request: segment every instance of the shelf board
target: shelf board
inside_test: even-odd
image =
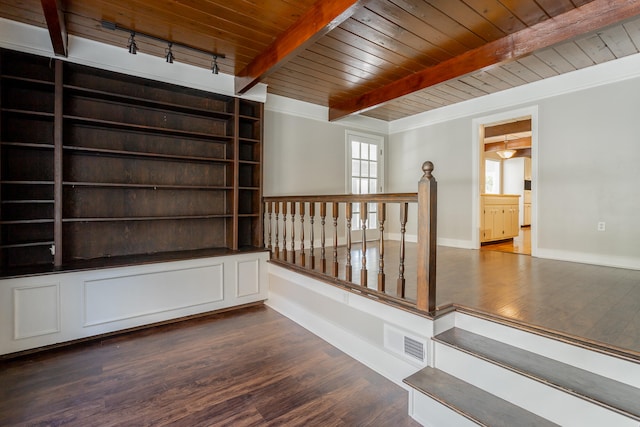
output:
[[[193,161],[198,162],[205,162],[209,163],[213,162],[220,163],[231,163],[234,161],[230,159],[213,158],[194,156],[187,156],[167,154],[119,150],[96,148],[73,146],[64,146],[65,150],[97,154],[103,154],[117,156],[125,156],[140,157],[152,159],[167,160],[184,161],[189,162]]]
[[[33,199],[29,200],[2,200],[1,204],[53,204],[55,200],[41,199]]]
[[[50,246],[54,244],[54,241],[40,241],[36,242],[22,243],[0,245],[0,249],[15,248],[31,247],[44,246]]]
[[[158,184],[146,184],[124,183],[86,182],[64,181],[63,185],[67,186],[90,187],[102,187],[125,188],[155,189],[162,190],[168,189],[169,190],[177,189],[194,190],[232,190],[234,187],[224,186],[208,186],[204,185],[200,186],[194,185],[180,185]]]
[[[188,215],[166,216],[157,216],[135,217],[104,217],[82,218],[63,218],[62,223],[86,222],[111,222],[134,221],[146,221],[169,220],[207,219],[224,218],[231,218],[232,214],[211,214],[209,215]]]
[[[54,113],[45,112],[39,111],[26,110],[18,109],[6,108],[2,108],[1,111],[3,112],[17,114],[28,115],[32,116],[49,118],[53,119],[54,115]]]
[[[256,122],[260,120],[260,117],[246,115],[240,114],[239,113],[238,117],[243,120],[247,120],[251,121]]]
[[[241,218],[259,218],[260,216],[261,215],[257,213],[245,214],[247,213],[245,213],[238,214],[238,217]]]
[[[259,189],[259,187],[252,187],[254,186],[248,187],[243,186],[239,187],[239,190],[254,191],[258,191]]]
[[[40,181],[32,180],[34,181],[28,180],[1,180],[0,184],[21,185],[54,185],[54,181]]]
[[[183,130],[165,128],[120,122],[119,122],[83,117],[78,116],[64,115],[64,119],[97,127],[105,127],[116,128],[126,130],[139,131],[172,135],[176,136],[193,137],[218,140],[224,140],[231,141],[232,137],[229,136]]]
[[[55,82],[53,81],[44,80],[28,78],[10,75],[2,75],[1,77],[2,79],[11,80],[15,81],[41,85],[50,86],[52,87],[55,86]]]
[[[54,146],[53,144],[45,143],[35,143],[15,142],[2,142],[0,143],[2,146],[13,147],[29,148],[42,149],[46,149],[51,150],[55,147]]]
[[[249,143],[253,144],[255,143],[259,143],[262,142],[258,139],[253,138],[239,137],[239,141],[242,143]]]
[[[258,161],[246,160],[239,160],[240,165],[241,164],[254,165],[259,165],[262,164]]]
[[[174,103],[153,100],[127,95],[70,85],[64,85],[64,88],[74,92],[89,95],[95,98],[98,97],[107,100],[125,102],[134,105],[151,107],[156,109],[171,110],[178,112],[198,115],[210,118],[215,118],[227,120],[233,118],[233,114],[225,111],[218,111],[197,107],[192,107]]]
[[[27,220],[12,220],[0,221],[1,226],[2,225],[10,225],[27,224],[48,223],[52,223],[55,221],[52,219],[29,219]]]

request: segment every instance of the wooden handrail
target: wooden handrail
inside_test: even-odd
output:
[[[347,287],[394,304],[401,300],[403,306],[410,305],[422,313],[436,313],[436,273],[437,183],[432,174],[434,168],[433,163],[427,161],[422,165],[423,175],[419,181],[417,193],[397,193],[353,195],[349,194],[323,195],[292,195],[263,197],[264,209],[264,221],[268,220],[266,246],[274,255],[274,261],[315,276],[322,275],[331,284],[340,283]],[[418,205],[417,293],[415,303],[405,297],[405,237],[409,202]],[[385,260],[385,221],[391,221],[387,216],[388,205],[398,205],[400,214],[398,221],[400,232],[400,258],[396,289],[386,287]],[[377,283],[370,288],[368,284],[367,242],[366,237],[367,230],[378,227],[380,234],[377,245],[378,259],[371,269],[377,267]],[[354,222],[352,230],[361,232],[359,284],[352,282],[351,246],[352,218]],[[314,222],[316,215],[316,204],[319,204],[320,230],[320,271],[316,270],[314,244]],[[338,222],[343,220],[346,242],[346,263],[341,266],[338,260]],[[309,257],[305,256],[305,216],[307,212],[310,226]],[[282,252],[278,245],[278,216],[280,205],[282,214]],[[290,256],[287,256],[286,238],[287,234],[287,215],[290,211]],[[369,224],[368,206],[376,206],[377,220]],[[271,248],[272,211],[275,215],[275,246]],[[330,256],[326,251],[326,232],[332,237],[332,252]],[[300,230],[298,246],[300,255],[296,263],[296,223]],[[327,272],[326,261],[331,256],[332,269]],[[342,219],[339,204],[345,204]],[[297,205],[299,214],[297,221],[295,215]],[[355,220],[354,215],[359,215],[359,222]],[[354,207],[359,208],[356,214]]]
[[[332,202],[345,203],[349,202],[354,203],[366,202],[369,203],[418,203],[418,193],[384,193],[382,194],[347,194],[325,195],[300,195],[268,196],[262,198],[264,202],[321,202],[334,203]]]

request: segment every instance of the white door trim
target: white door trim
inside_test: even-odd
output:
[[[531,106],[473,119],[472,124],[472,200],[471,227],[472,225],[472,246],[475,250],[480,248],[480,184],[481,180],[480,173],[480,150],[481,126],[490,124],[501,121],[529,116],[531,117],[531,127],[532,135],[531,139],[532,169],[532,188],[531,197],[532,201],[531,224],[531,244],[532,256],[537,256],[538,248],[538,239],[537,214],[540,208],[538,200],[538,161],[539,157],[538,134],[538,105]]]

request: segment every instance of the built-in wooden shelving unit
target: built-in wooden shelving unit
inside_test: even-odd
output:
[[[13,269],[40,269],[45,265],[66,269],[90,259],[95,263],[125,258],[129,264],[137,256],[148,258],[150,254],[177,253],[186,257],[210,249],[237,250],[262,247],[261,198],[263,105],[256,102],[158,82],[8,50],[0,50],[0,57],[0,267],[5,275]]]

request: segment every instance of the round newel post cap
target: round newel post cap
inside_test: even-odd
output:
[[[432,176],[432,172],[434,169],[434,164],[430,161],[425,161],[422,165],[422,169],[424,173],[424,177],[429,178],[433,177]]]

